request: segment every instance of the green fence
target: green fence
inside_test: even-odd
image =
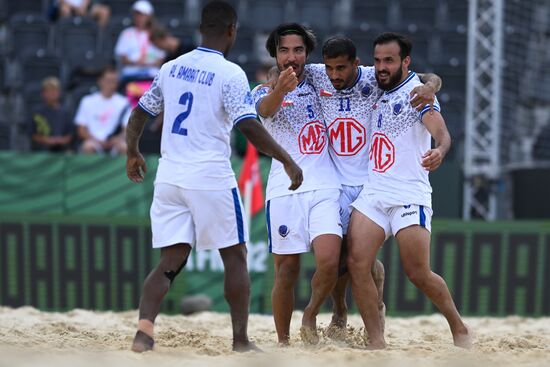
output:
[[[68,310],[74,308],[121,310],[137,307],[142,281],[158,259],[158,251],[152,250],[148,215],[157,157],[148,158],[149,172],[144,183],[139,185],[130,183],[125,176],[124,158],[70,156],[28,155],[4,153],[0,155],[0,229],[0,304],[12,306],[31,305],[47,310]],[[434,220],[433,226],[431,262],[434,270],[446,278],[461,312],[468,315],[494,315],[517,314],[535,316],[550,315],[550,222],[511,222],[489,223]],[[221,260],[216,252],[194,253],[184,272],[174,284],[163,306],[163,312],[177,313],[182,295],[206,293],[214,300],[214,310],[227,311],[223,296],[223,272]],[[396,243],[390,241],[382,247],[380,256],[386,267],[385,298],[389,315],[403,315],[435,312],[434,306],[406,280],[401,268]],[[252,278],[252,312],[270,313],[270,294],[273,277],[272,262],[266,247],[265,216],[263,212],[253,218],[249,248],[249,266]],[[296,308],[303,308],[309,296],[309,280],[314,270],[312,255],[304,255],[299,283],[296,290]],[[263,159],[262,169],[264,178],[270,165]],[[234,168],[238,171],[241,162],[234,160]]]

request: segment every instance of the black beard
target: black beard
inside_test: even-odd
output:
[[[376,73],[376,78],[379,88],[385,91],[388,91],[394,88],[401,82],[403,72],[401,67],[400,69],[392,76],[390,78],[387,83],[388,84],[383,84],[380,82],[378,73]]]

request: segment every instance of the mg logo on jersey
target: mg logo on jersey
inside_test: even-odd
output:
[[[393,144],[387,136],[383,134],[379,133],[375,133],[372,139],[372,143],[369,154],[369,158],[374,165],[373,171],[377,172],[384,173],[394,164],[395,160],[395,149]]]
[[[336,154],[340,156],[352,156],[357,154],[366,144],[366,128],[356,120],[352,118],[337,118],[328,126],[329,136],[329,141]]]
[[[298,137],[300,150],[301,154],[317,154],[321,153],[325,146],[327,141],[325,125],[318,121],[313,121],[306,124],[302,129]]]

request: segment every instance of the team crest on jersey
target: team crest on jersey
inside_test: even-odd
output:
[[[281,237],[285,238],[289,233],[290,232],[289,228],[285,225],[280,225],[278,229],[278,231]]]
[[[321,89],[320,92],[320,97],[329,97],[333,96],[333,93],[330,92],[324,89]]]
[[[369,85],[365,85],[367,86],[364,86],[361,90],[362,95],[367,96],[369,96],[372,92],[372,90]]]
[[[397,116],[402,110],[402,104],[398,102],[399,103],[394,104],[392,110],[393,110],[393,114]]]

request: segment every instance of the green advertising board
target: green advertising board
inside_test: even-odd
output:
[[[0,304],[11,306],[31,305],[46,310],[67,310],[76,308],[120,310],[137,308],[143,280],[156,263],[160,251],[152,250],[148,215],[158,157],[147,157],[148,173],[143,184],[133,184],[125,177],[124,157],[0,153],[0,248]],[[490,223],[434,220],[430,261],[433,269],[446,279],[460,310],[467,315],[497,315],[516,314],[533,316],[550,315],[550,222],[504,222]],[[178,313],[182,295],[206,294],[212,298],[214,310],[228,311],[223,296],[223,267],[218,252],[194,252],[182,275],[177,278],[163,305],[163,312]],[[435,312],[432,304],[407,281],[401,268],[396,244],[391,239],[383,246],[379,255],[386,268],[385,298],[389,315],[404,315]],[[264,211],[252,218],[248,260],[252,281],[251,312],[271,313],[270,295],[273,282],[272,260],[267,251]],[[309,282],[314,270],[312,254],[302,257],[301,275],[296,290],[296,306],[303,309],[309,298]],[[261,157],[261,166],[264,183],[269,169],[269,159]],[[238,174],[242,160],[232,159],[233,166]],[[350,308],[356,310],[348,294]],[[331,310],[327,302],[323,311]],[[440,198],[446,193],[440,190]]]

